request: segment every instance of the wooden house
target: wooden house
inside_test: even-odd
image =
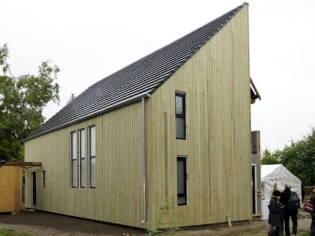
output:
[[[249,48],[248,4],[245,3],[187,35],[139,60],[89,87],[72,102],[59,111],[25,141],[25,161],[42,162],[42,167],[27,169],[26,174],[26,207],[78,217],[143,228],[147,228],[158,224],[162,215],[161,208],[168,211],[160,228],[173,226],[171,220],[176,218],[180,226],[189,226],[227,222],[227,215],[234,221],[252,220],[251,135],[251,105],[260,96],[250,80]]]

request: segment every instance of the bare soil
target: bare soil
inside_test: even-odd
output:
[[[51,235],[70,236],[104,235],[111,236],[117,235],[134,236],[132,235],[142,236],[146,235],[146,231],[139,229],[117,225],[110,224],[77,218],[54,214],[43,212],[38,212],[36,211],[29,214],[9,215],[0,215],[0,227],[5,226],[17,232],[30,233],[35,235],[46,236]],[[250,235],[255,232],[267,232],[268,226],[267,221],[252,221],[250,222],[244,222],[240,224],[236,224],[232,222],[233,227],[230,227],[226,224],[213,226],[190,227],[181,230],[177,235],[192,236],[215,235],[244,235],[242,234]],[[309,229],[311,221],[307,214],[302,214],[298,222],[298,229]]]

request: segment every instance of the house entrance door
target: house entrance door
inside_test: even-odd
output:
[[[32,172],[32,205],[35,206],[36,206],[36,172]]]

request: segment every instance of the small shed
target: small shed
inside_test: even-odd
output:
[[[9,162],[1,161],[0,168],[0,213],[9,213],[13,214],[21,211],[22,207],[22,171],[23,167],[41,166],[41,163],[27,162]]]

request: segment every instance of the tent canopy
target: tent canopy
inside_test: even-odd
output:
[[[284,189],[286,184],[290,184],[291,186],[291,190],[297,193],[298,194],[300,199],[302,200],[301,195],[301,181],[294,175],[285,167],[281,164],[274,164],[270,165],[261,165],[261,180],[264,186],[263,188],[264,194],[264,198],[267,200],[271,198],[272,192],[271,194],[272,188],[274,183],[277,183],[278,189],[281,191],[285,190]]]

